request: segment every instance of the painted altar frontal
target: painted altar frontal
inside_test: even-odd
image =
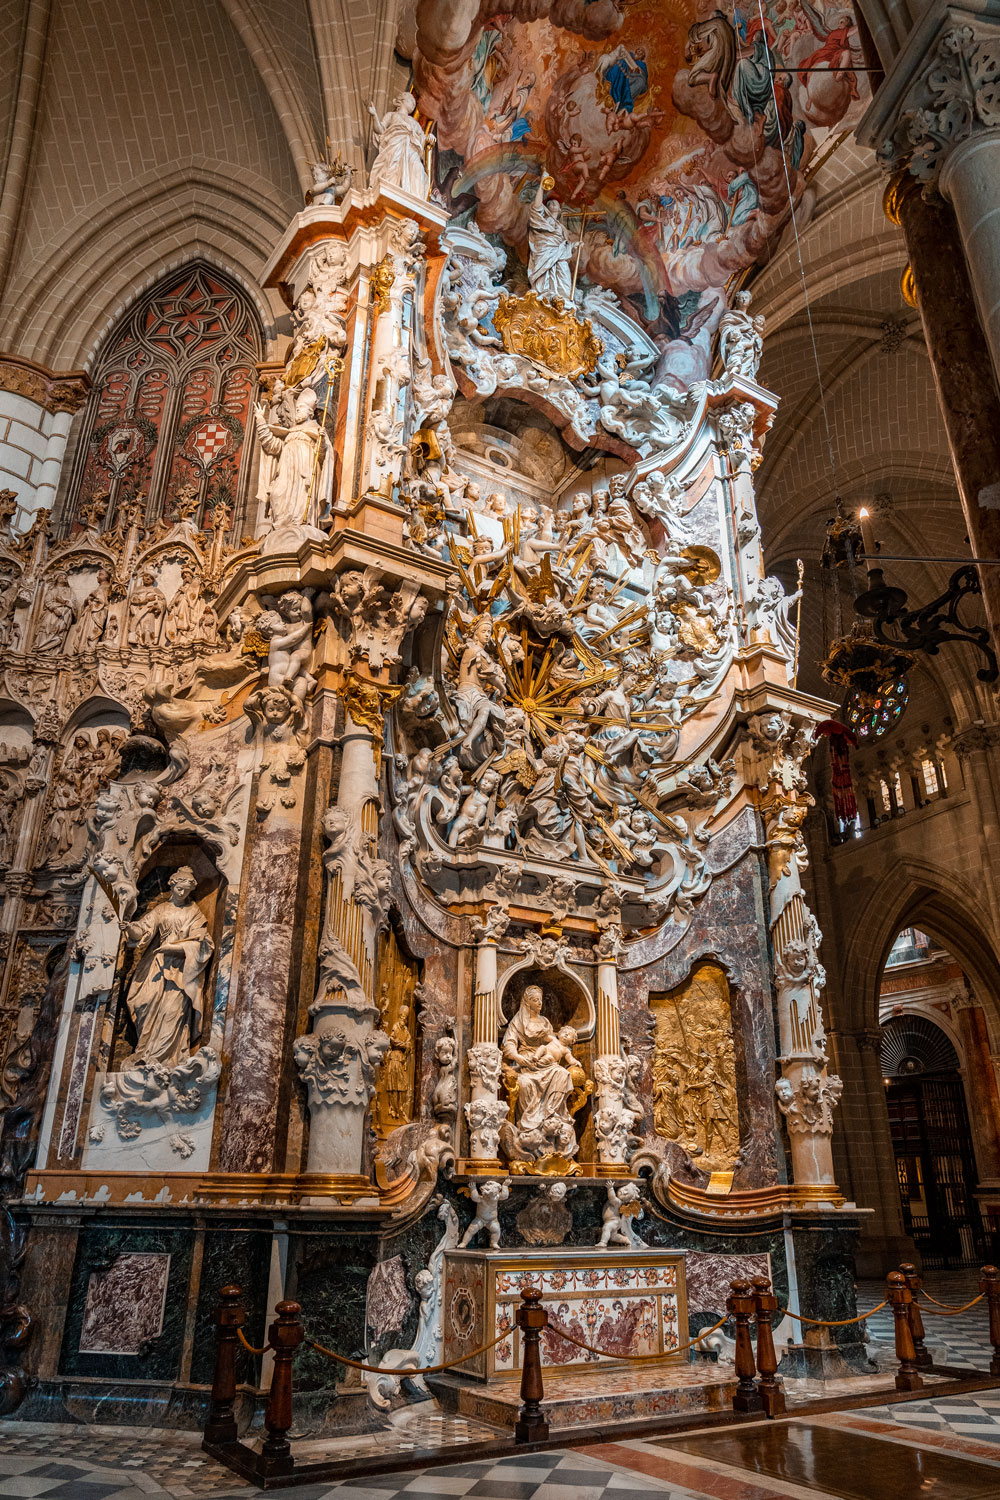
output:
[[[753,477],[777,400],[756,381],[763,332],[742,293],[707,326],[716,364],[690,379],[627,298],[573,268],[567,223],[537,162],[529,175],[532,227],[513,259],[499,236],[429,197],[422,136],[405,95],[381,124],[388,154],[366,190],[344,186],[293,217],[265,273],[288,305],[294,332],[282,361],[259,373],[254,447],[237,525],[224,499],[196,525],[188,496],[167,516],[147,516],[138,486],[109,512],[89,494],[68,536],[0,537],[14,625],[4,786],[25,792],[5,877],[16,956],[54,1043],[29,1126],[34,1155],[18,1210],[31,1242],[24,1292],[42,1299],[55,1272],[71,1289],[49,1336],[30,1347],[38,1415],[61,1412],[65,1389],[96,1407],[107,1380],[130,1380],[151,1414],[172,1400],[191,1417],[208,1381],[192,1337],[237,1269],[259,1327],[279,1296],[294,1296],[329,1343],[385,1368],[365,1381],[310,1375],[344,1409],[404,1401],[400,1369],[439,1362],[454,1312],[495,1331],[518,1265],[536,1264],[555,1323],[666,1356],[691,1336],[677,1252],[769,1261],[780,1288],[824,1288],[816,1316],[850,1314],[852,1213],[836,1187],[830,1146],[840,1082],[830,1070],[822,1013],[821,935],[803,888],[808,755],[829,706],[796,687],[796,597],[764,572]],[[161,1332],[128,1352],[94,1352],[80,1331],[125,1258]],[[43,903],[63,923],[61,957],[41,962]],[[515,1339],[481,1374],[517,1370]],[[586,1368],[554,1342],[547,1362]]]
[[[542,1367],[593,1371],[635,1356],[667,1356],[688,1338],[683,1255],[655,1251],[571,1249],[497,1252],[451,1251],[445,1255],[443,1306],[443,1361],[456,1360],[503,1334],[508,1336],[477,1358],[466,1360],[460,1368],[471,1377],[487,1380],[519,1373],[522,1366],[521,1334],[514,1321],[522,1287],[536,1287],[549,1321],[539,1338]],[[575,1340],[606,1352],[599,1354],[579,1347]]]

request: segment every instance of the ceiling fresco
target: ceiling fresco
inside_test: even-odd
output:
[[[576,250],[578,284],[603,287],[616,294],[662,350],[658,374],[681,388],[707,374],[711,344],[729,282],[772,251],[789,220],[789,198],[801,202],[809,167],[832,132],[846,128],[858,115],[865,88],[853,15],[842,6],[799,0],[755,0],[721,10],[695,0],[660,0],[655,5],[607,0],[517,0],[503,12],[470,0],[425,0],[417,7],[413,63],[420,113],[436,122],[438,191],[459,221],[470,222],[526,262],[530,210],[543,173],[554,179],[551,191]]]

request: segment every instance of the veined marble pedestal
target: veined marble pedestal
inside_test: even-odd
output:
[[[483,1354],[463,1364],[456,1373],[487,1381],[513,1375],[521,1370],[521,1335],[514,1322],[524,1279],[540,1287],[550,1326],[541,1335],[541,1361],[544,1368],[591,1372],[624,1362],[627,1355],[669,1354],[688,1339],[683,1253],[640,1249],[607,1250],[563,1247],[534,1250],[454,1250],[445,1253],[443,1312],[443,1361],[453,1360],[508,1331],[510,1335]],[[607,1357],[593,1355],[560,1337],[562,1328],[581,1341],[608,1351]]]

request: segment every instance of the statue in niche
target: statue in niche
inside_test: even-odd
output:
[[[203,610],[201,594],[201,581],[194,566],[186,563],[181,570],[181,582],[166,611],[164,626],[164,637],[170,644],[178,645],[190,643],[197,636]]]
[[[727,977],[719,965],[702,961],[683,984],[664,995],[649,997],[655,1020],[653,1072],[654,1123],[657,1134],[678,1142],[706,1170],[731,1170],[739,1152],[739,1122],[730,995]]]
[[[0,775],[0,866],[7,866],[12,859],[15,841],[16,816],[23,800],[19,784],[14,778]]]
[[[571,264],[573,249],[560,216],[560,205],[556,200],[545,203],[545,192],[555,184],[551,177],[542,176],[528,215],[529,245],[528,279],[532,288],[540,297],[570,304],[572,297],[572,279]]]
[[[426,200],[430,186],[425,164],[425,149],[434,142],[434,137],[425,133],[415,117],[416,100],[413,94],[405,92],[397,97],[392,108],[381,118],[371,102],[367,107],[373,119],[377,153],[369,174],[369,186],[376,191],[384,187],[397,188],[421,200]]]
[[[157,1064],[169,1070],[186,1055],[201,1032],[203,1009],[202,992],[205,973],[215,948],[204,916],[192,898],[197,881],[190,867],[177,868],[169,880],[170,898],[124,926],[127,945],[138,948],[136,967],[125,999],[138,1035],[135,1053],[125,1061],[124,1067]]]
[[[58,572],[46,588],[41,613],[35,634],[34,649],[40,653],[61,653],[65,648],[68,634],[75,618],[76,612],[66,572]]]
[[[162,622],[166,609],[166,598],[156,583],[153,573],[147,570],[141,574],[140,586],[133,590],[130,602],[128,632],[128,643],[148,648],[158,644]]]
[[[267,493],[266,516],[270,531],[315,524],[315,516],[319,510],[318,497],[328,498],[327,489],[331,468],[327,451],[328,439],[316,418],[317,392],[311,387],[303,387],[295,397],[290,425],[272,424],[259,403],[255,408],[256,427],[262,451],[273,461],[273,473]]]
[[[85,653],[93,652],[104,636],[110,604],[111,573],[102,567],[98,572],[96,585],[83,602],[76,620],[69,646],[70,651]]]
[[[409,1119],[411,1096],[408,1062],[411,1045],[409,1026],[410,1007],[404,1004],[400,1008],[395,1022],[389,1030],[389,1049],[385,1059],[382,1080],[387,1102],[387,1113],[394,1119],[404,1120]]]
[[[593,1089],[571,1049],[577,1034],[569,1025],[556,1034],[549,1019],[542,1014],[543,992],[539,985],[528,985],[524,991],[520,1006],[503,1033],[501,1044],[505,1084],[512,1109],[516,1139],[521,1152],[536,1163],[553,1156],[570,1161],[579,1151],[573,1116]]]

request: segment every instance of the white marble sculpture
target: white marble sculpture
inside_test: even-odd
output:
[[[555,200],[545,201],[546,184],[552,186],[551,179],[542,178],[539,183],[528,217],[529,243],[528,279],[532,288],[540,297],[570,304],[572,297],[572,274],[571,265],[573,249],[560,215],[560,204]]]
[[[631,1219],[642,1215],[639,1187],[635,1183],[627,1182],[617,1189],[612,1181],[607,1184],[607,1202],[602,1211],[602,1230],[597,1247],[608,1249],[614,1244],[631,1248],[640,1247],[644,1243],[632,1227]]]
[[[539,985],[530,985],[525,988],[519,1008],[505,1029],[502,1038],[503,1065],[516,1078],[515,1129],[518,1147],[531,1158],[537,1160],[553,1155],[572,1160],[579,1148],[570,1103],[577,1093],[578,1083],[573,1074],[582,1075],[582,1070],[571,1049],[572,1028],[565,1028],[557,1035],[547,1017],[542,1014],[543,993]]]
[[[478,1182],[473,1181],[470,1186],[471,1201],[476,1204],[476,1214],[460,1240],[458,1248],[465,1249],[485,1230],[491,1248],[496,1250],[500,1246],[501,1228],[499,1220],[499,1204],[506,1201],[509,1197],[510,1179],[484,1179]]]
[[[294,546],[297,535],[322,537],[315,525],[316,517],[328,509],[333,468],[329,453],[329,441],[316,418],[318,395],[311,387],[303,387],[295,396],[291,420],[288,426],[271,424],[259,403],[255,408],[255,418],[262,451],[274,461],[274,470],[268,490],[264,520],[269,531]]]
[[[136,1050],[125,1066],[156,1063],[167,1069],[182,1059],[200,1033],[202,1024],[204,976],[215,948],[204,916],[192,897],[197,881],[190,867],[178,868],[169,880],[170,899],[152,908],[136,921],[125,924],[127,945],[137,948],[136,964],[125,1000],[137,1033]]]
[[[390,1409],[393,1397],[399,1394],[401,1379],[409,1379],[418,1391],[427,1392],[423,1376],[407,1376],[406,1371],[433,1366],[440,1361],[443,1336],[442,1320],[444,1281],[444,1258],[447,1251],[458,1248],[458,1219],[451,1204],[446,1201],[441,1204],[437,1215],[444,1225],[444,1232],[431,1253],[427,1266],[417,1271],[412,1282],[419,1298],[418,1325],[413,1344],[407,1349],[390,1349],[380,1358],[378,1372],[365,1372],[364,1379],[372,1404],[382,1411]],[[369,1363],[373,1358],[373,1351],[369,1350]]]
[[[425,163],[425,153],[434,138],[426,134],[415,117],[416,99],[411,93],[405,92],[397,97],[391,109],[381,118],[371,102],[368,107],[373,120],[377,152],[369,174],[369,187],[375,190],[385,187],[399,189],[421,200],[427,199],[429,189],[429,181]]]
[[[755,381],[762,353],[764,320],[762,315],[752,316],[748,311],[752,295],[746,290],[739,290],[734,297],[734,305],[723,314],[719,326],[719,350],[726,373]]]
[[[308,196],[313,205],[333,206],[340,203],[350,189],[354,168],[344,162],[339,154],[335,161],[316,160],[310,163],[311,183]]]

